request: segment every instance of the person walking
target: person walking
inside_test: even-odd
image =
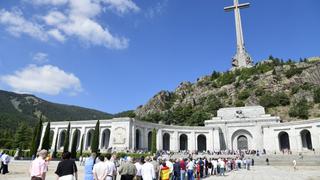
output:
[[[47,156],[47,150],[42,150],[38,153],[39,155],[39,156],[31,162],[30,168],[29,171],[31,179],[32,180],[45,180],[46,178],[46,173],[48,169],[47,163],[46,163],[45,159]]]
[[[105,160],[104,156],[101,155],[98,157],[100,161],[93,166],[93,173],[95,180],[106,180],[107,172],[106,174],[107,170],[107,166],[105,164],[104,160]]]
[[[297,169],[296,167],[297,163],[295,159],[293,161],[293,166],[295,172]]]
[[[111,154],[107,154],[106,157],[107,160],[106,160],[105,164],[107,167],[106,175],[107,174],[106,180],[112,180],[114,176],[116,173],[116,168],[115,163],[111,161],[112,154],[111,156]]]
[[[142,179],[147,180],[154,180],[156,178],[154,168],[152,164],[150,163],[151,159],[148,157],[145,158],[145,162],[142,166],[141,172],[142,178]]]
[[[87,157],[85,162],[84,165],[85,163],[84,172],[85,173],[84,178],[86,180],[92,180],[94,179],[92,170],[93,170],[94,165],[95,163],[96,153],[92,153],[90,157]]]
[[[10,162],[10,157],[7,153],[7,151],[4,151],[1,157],[1,162],[2,160],[1,165],[0,173],[2,169],[2,174],[6,174],[9,173],[8,168],[8,166]]]
[[[119,167],[118,171],[121,176],[121,180],[133,180],[137,172],[137,170],[135,166],[132,162],[132,158],[131,157],[127,157],[127,161]]]
[[[56,179],[61,180],[74,180],[72,179],[78,180],[77,167],[75,161],[70,159],[71,157],[71,153],[69,152],[64,152],[62,155],[62,161],[60,161],[55,172],[55,174],[59,177]]]

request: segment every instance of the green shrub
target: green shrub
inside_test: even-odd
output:
[[[236,78],[235,74],[232,72],[226,72],[219,76],[219,79],[218,77],[217,81],[220,86],[220,87],[225,85],[230,84],[234,82],[235,82]]]
[[[292,117],[297,117],[301,119],[308,119],[309,117],[309,108],[310,108],[308,103],[306,99],[305,98],[301,100],[293,104],[294,105],[290,107],[289,112],[289,116]]]
[[[294,77],[292,76],[297,75],[301,74],[304,69],[305,68],[298,68],[294,66],[291,66],[291,68],[285,72],[286,77],[289,78]]]
[[[280,93],[276,93],[274,96],[274,97],[278,102],[277,101],[277,106],[281,105],[284,106],[288,105],[290,104],[290,100],[288,95],[282,92],[278,92]]]
[[[244,102],[240,100],[236,100],[235,105],[237,107],[241,107],[245,106],[245,103]]]
[[[266,93],[264,89],[260,87],[255,90],[255,94],[257,97],[262,96]]]
[[[251,90],[250,89],[246,89],[242,91],[238,94],[238,99],[241,100],[246,100],[249,96],[250,98],[251,92]]]
[[[319,87],[315,89],[314,92],[314,102],[316,103],[320,103],[320,87]]]

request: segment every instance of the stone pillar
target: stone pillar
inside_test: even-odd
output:
[[[80,140],[79,145],[77,149],[79,151],[80,151],[82,138],[83,138],[83,147],[82,147],[84,151],[85,141],[85,135],[84,137],[85,132],[85,128],[83,125],[81,129],[79,129],[80,131]]]
[[[213,139],[214,139],[213,143],[214,143],[213,147],[214,151],[220,151],[220,139],[219,128],[214,128],[213,133]]]
[[[215,148],[213,148],[213,142],[214,144],[213,139],[214,139],[213,136],[213,130],[209,130],[209,134],[206,136],[207,140],[207,150],[211,151]]]
[[[158,129],[157,132],[157,150],[162,150],[163,149],[162,136],[162,129]]]
[[[101,149],[101,150],[105,148],[101,146],[103,145],[101,144],[104,144],[102,142],[103,138],[102,140],[103,136],[103,131],[107,128],[100,128],[99,142],[99,149]]]
[[[179,138],[178,131],[174,131],[173,135],[172,133],[172,137],[171,139],[170,137],[170,144],[172,144],[172,146],[170,145],[171,147],[170,148],[171,150],[176,152],[179,151],[179,146],[178,148],[179,144]],[[172,139],[172,141],[171,140]]]
[[[136,129],[135,124],[133,124],[131,129],[132,129],[131,133],[132,131],[132,140],[131,138],[132,142],[132,147],[131,147],[134,151],[136,143],[136,137],[135,139],[136,133]]]
[[[189,136],[191,137],[187,138],[191,140],[190,141],[188,144],[189,147],[188,148],[189,150],[194,151],[197,149],[196,142],[196,136],[194,131],[190,133]]]

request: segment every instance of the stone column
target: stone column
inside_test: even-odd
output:
[[[103,138],[102,140],[103,136],[103,131],[107,128],[100,128],[99,142],[99,148],[102,150],[104,150],[104,147],[102,147],[103,142],[102,144],[102,142]],[[106,137],[105,136],[105,138],[106,138]]]
[[[131,147],[134,151],[136,143],[136,137],[135,139],[136,133],[136,128],[134,124],[132,126],[132,147]]]
[[[162,129],[158,129],[157,132],[157,150],[162,150],[163,149],[162,136]]]
[[[43,139],[45,132],[46,128],[46,124],[45,126],[42,126],[42,130],[41,134],[40,143],[38,147],[38,150],[40,150],[42,145]]]
[[[176,152],[179,151],[179,146],[178,148],[179,144],[179,140],[178,131],[174,131],[173,135],[172,133],[172,138],[169,138],[173,140],[171,141],[170,139],[170,144],[172,144],[172,146],[170,145],[172,147],[171,150]]]
[[[207,143],[207,150],[213,151],[211,150],[215,149],[213,147],[213,142],[214,144],[213,140],[214,142],[213,138],[214,140],[213,135],[213,130],[209,130],[209,133],[207,137],[206,135],[208,145]]]
[[[220,151],[220,137],[219,128],[214,128],[213,132],[214,146],[213,144],[214,151]]]
[[[196,143],[196,136],[194,131],[193,131],[189,134],[190,138],[189,137],[190,141],[188,144],[189,147],[188,148],[189,150],[194,151],[197,149],[196,146],[197,148]]]

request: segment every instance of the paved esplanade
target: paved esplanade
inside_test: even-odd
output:
[[[255,166],[250,168],[252,169],[249,171],[242,169],[238,171],[234,171],[227,173],[225,177],[213,176],[209,177],[204,180],[218,179],[229,180],[316,180],[320,179],[319,166],[306,166],[302,167],[298,166],[298,170],[294,172],[292,167],[284,166]],[[0,180],[24,180],[28,179],[28,172],[30,161],[13,161],[9,166],[10,173],[5,175],[0,175]],[[51,180],[57,179],[54,173],[58,164],[57,160],[49,163],[49,171],[46,179]],[[79,180],[83,180],[84,172],[83,166],[81,166],[77,163],[79,171]],[[117,180],[120,180],[119,175]]]
[[[239,4],[238,1],[239,0],[234,0],[234,5],[232,6],[225,7],[224,10],[228,12],[234,10],[235,20],[236,31],[237,43],[237,51],[232,61],[232,66],[235,68],[248,67],[252,67],[252,60],[250,56],[246,51],[245,48],[243,35],[242,28],[241,18],[240,13],[240,9],[243,8],[249,7],[250,3]]]

